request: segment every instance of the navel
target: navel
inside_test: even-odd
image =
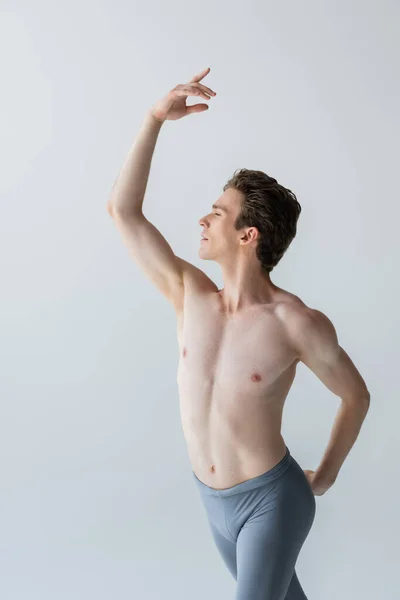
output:
[[[187,349],[185,346],[183,349],[183,357],[186,357],[187,353]]]

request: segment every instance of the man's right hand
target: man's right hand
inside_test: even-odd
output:
[[[200,96],[208,100],[217,94],[213,90],[199,83],[209,72],[211,68],[207,68],[196,75],[186,84],[179,84],[176,86],[154,105],[150,110],[151,115],[157,120],[162,123],[167,120],[177,120],[189,114],[200,112],[208,110],[208,105],[204,103],[197,104],[190,106],[186,106],[186,99],[190,96]]]

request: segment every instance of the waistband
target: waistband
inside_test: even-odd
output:
[[[289,449],[286,445],[286,452],[283,458],[273,467],[264,473],[228,488],[218,489],[210,487],[200,480],[192,470],[193,477],[203,494],[226,497],[242,492],[248,491],[266,484],[282,475],[290,465],[293,459]]]

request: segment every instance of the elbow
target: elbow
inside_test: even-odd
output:
[[[363,390],[352,394],[348,396],[342,397],[341,398],[345,405],[352,409],[355,409],[365,413],[367,413],[369,409],[370,405],[370,394],[367,390]]]
[[[106,208],[107,208],[107,211],[112,218],[114,215],[113,210],[113,206],[111,202],[112,201],[108,201]]]
[[[362,395],[362,406],[366,415],[367,411],[368,412],[370,405],[370,394],[368,390]]]

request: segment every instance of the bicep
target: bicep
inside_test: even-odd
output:
[[[113,219],[125,245],[134,261],[141,270],[153,283],[162,294],[176,307],[182,303],[184,294],[183,273],[181,263],[169,244],[157,228],[142,214],[127,216],[113,214]]]
[[[328,350],[326,354],[316,354],[311,351],[303,353],[303,361],[315,374],[328,389],[337,396],[343,399],[344,398],[356,397],[366,389],[365,383],[361,375],[350,357],[344,349],[339,345],[337,347],[332,345],[330,351]]]

